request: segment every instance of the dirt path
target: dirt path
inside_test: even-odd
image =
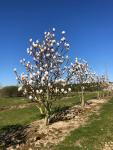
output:
[[[14,133],[14,135],[12,135],[13,139],[13,141],[15,140],[16,142],[16,138],[20,132],[21,132],[22,135],[20,136],[24,137],[24,141],[21,141],[21,139],[18,143],[20,144],[14,144],[8,148],[6,149],[9,150],[15,150],[13,149],[20,150],[51,150],[53,145],[55,145],[64,140],[67,135],[69,135],[70,131],[74,130],[80,127],[80,125],[85,125],[87,122],[90,115],[91,117],[92,113],[99,113],[99,110],[102,105],[108,101],[108,99],[104,100],[103,99],[99,100],[94,99],[87,102],[90,104],[85,106],[83,111],[79,113],[73,118],[69,120],[61,121],[56,122],[48,126],[45,126],[45,120],[43,119],[32,123],[27,127],[22,130],[22,132],[21,129],[17,131],[19,133]],[[80,106],[75,106],[71,108],[71,114],[72,116],[72,112],[76,111],[79,107]],[[65,114],[68,115],[70,114]]]

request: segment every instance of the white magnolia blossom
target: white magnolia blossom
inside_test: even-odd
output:
[[[63,43],[65,41],[65,37],[62,37],[61,40]]]
[[[30,85],[33,84],[33,80],[29,80],[29,83]]]
[[[56,86],[55,93],[58,93],[59,91],[59,90]]]
[[[67,94],[67,91],[64,91],[64,94]]]
[[[29,42],[32,42],[32,38],[31,39],[30,37]]]
[[[71,92],[71,88],[68,88],[68,91]]]
[[[39,90],[36,90],[36,93],[39,94],[40,93]]]
[[[67,55],[66,58],[67,59],[70,57]]]
[[[28,90],[24,89],[24,95],[26,95],[27,91]]]
[[[64,92],[64,89],[62,87],[61,92]]]
[[[18,80],[18,77],[16,77],[16,80]]]
[[[12,70],[15,72],[18,70],[15,68]]]
[[[18,89],[18,91],[21,91],[22,90],[22,86],[21,85]]]
[[[62,34],[65,34],[67,32],[63,31],[62,30]]]
[[[41,89],[40,88],[39,93],[42,93],[44,91]]]
[[[31,100],[34,98],[30,95],[29,98]]]
[[[39,42],[37,39],[36,41],[37,45]]]
[[[55,32],[55,28],[53,28],[53,32]]]

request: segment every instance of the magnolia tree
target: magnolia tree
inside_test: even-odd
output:
[[[100,91],[104,91],[108,91],[109,83],[109,81],[107,80],[105,75],[100,75],[102,76],[96,76],[95,81],[97,85],[97,96],[99,100],[101,96],[100,95]],[[104,92],[103,93],[103,98],[104,96]]]
[[[57,42],[56,38],[55,33],[55,29],[54,27],[51,31],[45,32],[44,33],[43,39],[42,41],[38,41],[38,40],[34,41],[31,39],[29,40],[30,44],[29,48],[27,48],[27,54],[31,57],[29,62],[24,59],[20,60],[20,62],[25,68],[26,72],[19,75],[18,74],[16,69],[14,69],[19,86],[19,91],[22,90],[24,95],[28,96],[28,98],[34,102],[36,102],[36,104],[39,109],[41,114],[45,114],[46,116],[46,124],[48,124],[51,113],[51,108],[53,100],[58,96],[56,95],[65,94],[71,91],[71,88],[68,87],[67,89],[65,88],[69,81],[69,67],[68,69],[69,59],[67,53],[69,49],[69,45],[65,37],[65,31],[63,31],[62,30],[60,39]]]
[[[101,77],[97,75],[96,78],[95,82],[97,86],[97,98],[100,99],[100,94],[101,86],[100,85],[101,81]]]
[[[71,78],[76,80],[76,83],[81,85],[81,95],[82,93],[81,98],[81,106],[83,107],[85,103],[84,100],[84,87],[85,89],[84,84],[86,83],[90,83],[94,82],[94,78],[95,74],[91,72],[88,66],[88,63],[84,60],[76,58],[75,62],[72,64],[71,65],[70,69],[70,73],[72,76]]]

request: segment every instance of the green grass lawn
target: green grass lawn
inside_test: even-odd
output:
[[[18,124],[23,125],[30,123],[33,121],[37,120],[41,118],[42,118],[37,108],[38,107],[32,106],[31,107],[20,109],[15,109],[0,111],[0,129],[1,129],[6,126],[10,125],[14,125]],[[60,109],[64,108],[65,107],[69,107],[79,103],[80,101],[80,95],[79,95],[76,93],[72,93],[72,95],[69,95],[66,99],[66,97],[55,101],[53,104],[52,110],[54,111]],[[28,103],[29,102],[25,99],[24,101],[24,98],[5,98],[7,99],[3,98],[5,99],[0,99],[0,107],[7,106],[17,105],[24,104]],[[85,94],[85,99],[87,100],[95,97],[95,93],[89,93]]]
[[[0,114],[0,128],[5,127],[3,126],[14,125],[19,124],[24,125],[29,123],[33,121],[41,118],[41,114],[40,116],[38,109],[34,106],[33,107],[20,109],[14,109],[5,111],[1,111]]]
[[[69,107],[73,106],[77,104],[80,104],[80,100],[81,94],[79,93],[80,94],[76,93],[72,93],[66,97],[60,98],[62,99],[58,99],[54,102],[53,107],[53,109],[58,108]],[[87,92],[84,94],[85,100],[86,102],[87,100],[96,98],[97,95],[96,92]]]
[[[8,106],[19,105],[28,103],[28,100],[22,97],[16,97],[18,98],[13,97],[15,98],[0,98],[0,108],[6,106],[7,107]]]
[[[113,141],[113,98],[108,102],[110,103],[104,104],[100,111],[100,115],[95,115],[97,114],[92,115],[88,121],[87,125],[81,127],[71,132],[70,135],[65,138],[65,140],[55,147],[54,150],[101,150],[104,145],[105,142]]]

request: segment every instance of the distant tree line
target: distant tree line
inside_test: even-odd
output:
[[[7,86],[0,89],[0,97],[21,97],[23,95],[22,92],[23,91],[18,91],[18,86]]]
[[[18,91],[18,86],[7,86],[0,89],[0,97],[22,97],[23,96],[23,92],[22,91]],[[86,83],[85,85],[84,83],[85,91],[93,92],[94,91],[99,91],[97,90],[101,91],[102,90],[101,86],[97,85],[97,83]],[[73,92],[80,92],[81,90],[81,84],[71,84],[72,93]],[[70,88],[70,85],[67,85],[67,88],[69,86]]]
[[[85,83],[83,84],[84,88],[84,91],[88,92],[86,91],[91,92],[96,91],[100,91],[104,88],[102,88],[100,83]],[[81,86],[83,85],[79,84],[72,84],[71,87],[72,91],[75,92],[80,92],[81,90]]]

